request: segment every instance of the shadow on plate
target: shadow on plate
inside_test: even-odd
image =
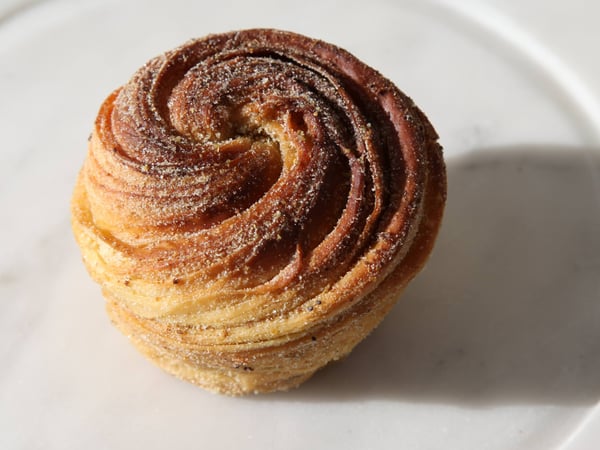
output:
[[[398,304],[377,330],[345,360],[325,368],[297,390],[253,398],[257,400],[330,401],[385,399],[394,401],[452,403],[479,406],[502,404],[592,404],[600,398],[600,176],[599,152],[573,148],[526,147],[485,149],[448,161],[449,193],[445,219],[435,250],[426,268],[411,284]]]

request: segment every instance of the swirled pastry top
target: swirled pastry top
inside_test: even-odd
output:
[[[110,95],[100,110],[84,170],[85,206],[75,212],[101,237],[96,268],[105,275],[104,289],[140,317],[178,317],[179,322],[202,323],[204,328],[226,330],[219,341],[241,343],[244,325],[253,322],[253,340],[273,339],[272,324],[261,326],[278,317],[281,339],[289,339],[306,325],[309,313],[313,324],[328,320],[361,300],[404,260],[414,245],[425,245],[417,236],[438,228],[441,206],[434,221],[424,216],[425,202],[442,204],[445,196],[445,175],[436,133],[420,110],[388,80],[345,51],[330,44],[287,32],[257,29],[211,36],[190,42],[146,63],[125,86]],[[415,272],[407,261],[406,274]]]

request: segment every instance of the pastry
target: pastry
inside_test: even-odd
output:
[[[72,227],[89,273],[101,286],[110,318],[143,354],[168,372],[212,391],[233,395],[281,390],[299,385],[321,367],[348,354],[385,317],[403,289],[424,264],[432,248],[442,216],[446,190],[445,169],[436,133],[424,114],[386,78],[344,50],[330,44],[296,34],[276,30],[256,29],[214,35],[191,41],[144,64],[125,85],[108,96],[98,114],[72,200]]]

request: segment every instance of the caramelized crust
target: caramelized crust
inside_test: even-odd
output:
[[[147,357],[171,373],[210,390],[233,395],[286,389],[298,385],[327,363],[344,356],[378,324],[411,278],[420,270],[432,248],[441,219],[446,193],[445,167],[435,131],[421,111],[387,79],[345,51],[330,44],[287,32],[260,29],[215,35],[191,41],[146,63],[125,86],[112,93],[101,106],[72,199],[72,226],[90,274],[101,285],[111,319]]]

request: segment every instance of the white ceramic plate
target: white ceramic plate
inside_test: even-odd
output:
[[[589,443],[599,420],[589,416],[600,397],[600,156],[595,99],[536,42],[491,9],[415,2],[322,0],[285,5],[278,1],[222,2],[78,2],[74,1],[12,2],[2,5],[0,24],[0,212],[0,449],[124,449],[128,448],[291,449],[533,449],[583,448],[582,431]],[[388,318],[348,359],[326,369],[293,392],[238,399],[213,395],[170,377],[144,360],[110,324],[105,314],[99,289],[86,275],[70,232],[68,205],[74,179],[85,155],[86,140],[101,101],[148,59],[192,37],[246,27],[274,27],[298,31],[345,47],[392,79],[424,109],[437,128],[446,151],[450,185],[447,212],[438,244],[426,270],[416,279]]]

